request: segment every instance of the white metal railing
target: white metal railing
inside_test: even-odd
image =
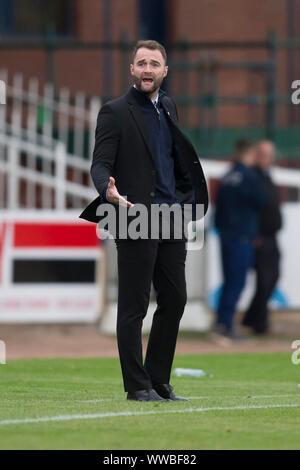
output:
[[[22,131],[32,136],[38,136],[38,131],[40,132],[44,145],[49,145],[49,138],[53,137],[54,126],[57,128],[58,140],[64,142],[67,148],[73,147],[73,153],[78,156],[84,156],[84,134],[86,129],[88,132],[88,148],[90,157],[93,148],[95,127],[97,115],[101,105],[101,100],[97,97],[92,97],[89,101],[83,92],[74,93],[74,104],[71,104],[71,98],[69,89],[65,88],[60,89],[56,98],[54,92],[53,84],[46,83],[43,88],[41,96],[39,93],[39,81],[35,78],[29,78],[27,89],[23,88],[23,76],[19,73],[14,75],[12,79],[12,85],[8,84],[8,74],[6,70],[0,69],[0,80],[3,80],[6,84],[7,101],[11,101],[11,110],[7,109],[6,113],[4,108],[1,115],[0,128],[10,123],[10,128],[13,135],[21,135]],[[70,126],[74,131],[73,136],[68,133]]]
[[[0,207],[14,209],[21,207],[32,208],[62,209],[75,207],[82,208],[89,200],[97,195],[90,178],[90,169],[97,115],[101,105],[100,99],[96,97],[88,100],[82,92],[75,93],[74,104],[71,104],[70,91],[63,87],[55,98],[52,84],[46,84],[43,88],[41,96],[39,92],[40,87],[37,78],[30,78],[26,90],[23,85],[23,78],[21,74],[14,75],[9,85],[7,71],[0,69],[0,79],[6,83],[7,95],[6,105],[0,105]],[[297,188],[300,199],[300,170],[275,167],[272,171],[275,182],[283,186]],[[202,160],[208,183],[211,178],[219,178],[227,171],[229,163],[211,160]],[[86,138],[88,142],[88,155],[84,155]],[[73,148],[72,155],[67,149]],[[73,128],[73,135],[68,131]],[[54,128],[57,132],[54,139]]]
[[[85,201],[85,202],[97,196],[96,190],[69,180],[66,178],[68,168],[75,169],[84,173],[89,173],[90,167],[90,162],[78,157],[71,156],[67,154],[65,146],[62,142],[57,142],[52,148],[42,147],[30,142],[23,141],[13,136],[8,136],[0,132],[0,145],[5,149],[7,158],[0,160],[0,174],[5,177],[7,190],[5,207],[9,209],[18,209],[21,205],[20,190],[21,192],[21,182],[26,181],[35,190],[37,185],[47,189],[49,191],[53,190],[53,199],[51,193],[46,207],[58,210],[64,210],[67,206],[66,196],[72,196]],[[29,154],[34,158],[39,158],[51,165],[51,172],[48,173],[39,171],[35,168],[27,167],[21,165],[21,157]],[[25,203],[24,207],[45,208],[43,204],[38,204],[36,191],[29,197],[34,206],[30,206]]]
[[[6,83],[6,105],[0,105],[0,131],[1,135],[0,156],[0,207],[12,207],[17,208],[20,201],[18,197],[19,185],[18,181],[22,180],[24,188],[22,194],[23,206],[30,208],[37,208],[37,182],[40,186],[40,199],[38,207],[45,208],[57,208],[59,191],[53,180],[53,161],[57,172],[63,165],[57,159],[57,155],[63,155],[62,147],[66,156],[64,174],[66,180],[64,186],[65,196],[60,198],[65,200],[65,207],[81,207],[88,198],[89,191],[87,185],[92,186],[89,174],[90,163],[93,149],[97,115],[102,104],[98,97],[87,98],[83,92],[77,92],[71,102],[71,92],[66,88],[60,89],[55,97],[53,84],[45,84],[42,89],[37,78],[30,78],[25,90],[23,74],[15,74],[9,84],[7,71],[0,68],[0,79]],[[53,196],[51,192],[55,188],[55,203],[53,207]],[[4,139],[5,135],[12,138]],[[58,142],[64,145],[59,147]]]
[[[60,210],[71,206],[67,204],[67,197],[77,198],[81,203],[80,208],[91,199],[98,195],[92,184],[88,186],[68,179],[68,170],[77,171],[87,175],[89,181],[90,161],[67,153],[65,144],[49,138],[49,146],[44,146],[12,136],[6,135],[0,132],[0,146],[4,151],[4,158],[0,158],[0,176],[4,183],[0,185],[2,199],[6,204],[1,206],[14,210],[20,207],[33,208],[50,208]],[[296,188],[300,191],[300,170],[273,167],[272,172],[273,179],[278,185]],[[213,160],[201,160],[208,183],[213,178],[221,178],[229,167],[230,163]],[[47,190],[49,194],[47,201],[37,201],[37,186]],[[29,166],[22,165],[21,158],[28,155],[31,157],[33,165]],[[35,161],[39,159],[47,163],[49,171],[45,171],[46,164],[40,171]],[[22,205],[20,195],[22,181],[25,185],[25,197],[29,195],[29,201],[24,197]]]

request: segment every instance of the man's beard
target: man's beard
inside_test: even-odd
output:
[[[152,78],[153,82],[152,87],[147,90],[144,90],[142,87],[142,83],[144,78],[149,78],[147,77],[139,78],[135,76],[133,76],[133,80],[135,85],[138,90],[147,95],[152,94],[154,91],[159,89],[163,81],[163,78],[158,78],[156,79],[152,77],[148,77],[151,78]]]

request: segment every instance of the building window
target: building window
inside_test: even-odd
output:
[[[68,35],[72,33],[71,28],[71,0],[0,0],[0,18],[0,33],[11,35],[33,35],[31,36],[44,35],[49,31],[54,32],[59,35]]]

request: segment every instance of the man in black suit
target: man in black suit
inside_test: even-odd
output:
[[[268,333],[270,326],[269,322],[268,301],[277,282],[279,277],[279,273],[280,253],[276,236],[282,225],[282,218],[280,208],[280,204],[278,191],[270,176],[270,170],[275,158],[275,148],[273,142],[266,140],[262,140],[257,144],[256,149],[257,153],[256,168],[257,174],[262,184],[267,195],[268,204],[261,211],[259,215],[259,231],[254,242],[255,252],[256,288],[251,302],[244,316],[242,323],[245,327],[250,327],[255,334],[264,334]]]
[[[104,216],[102,209],[104,202],[114,206],[118,217],[121,211],[128,211],[128,224],[133,220],[130,211],[138,204],[143,204],[150,214],[152,205],[182,206],[189,203],[192,208],[192,220],[199,218],[196,208],[202,206],[202,217],[207,210],[208,202],[207,187],[200,163],[193,146],[177,126],[178,117],[175,102],[159,88],[168,71],[165,48],[155,41],[139,41],[134,49],[130,69],[134,84],[126,95],[106,103],[100,110],[97,121],[95,146],[91,170],[91,175],[99,195],[82,213],[80,217],[93,222],[103,222]],[[118,254],[118,301],[117,338],[125,391],[128,399],[142,401],[163,401],[184,399],[175,395],[169,382],[179,326],[186,302],[185,263],[186,256],[185,235],[180,238],[174,235],[176,224],[171,216],[170,221],[171,237],[164,239],[160,220],[158,237],[149,235],[136,238],[122,235],[121,221],[117,226],[114,236]],[[157,308],[154,314],[144,365],[142,351],[142,322],[147,312],[152,281],[156,292]],[[150,228],[153,220],[149,216]]]

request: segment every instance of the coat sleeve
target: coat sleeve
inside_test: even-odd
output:
[[[109,178],[113,173],[113,169],[115,162],[120,139],[120,123],[117,115],[109,105],[104,105],[101,109],[98,115],[95,136],[95,144],[90,172],[93,182],[100,196],[105,200],[105,194],[109,182]]]

